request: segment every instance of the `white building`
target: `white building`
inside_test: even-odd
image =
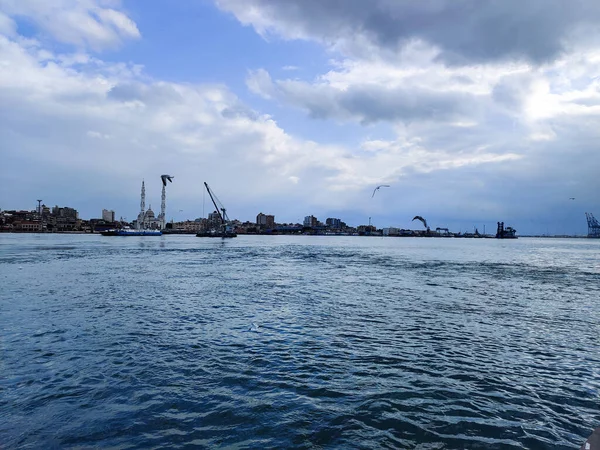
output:
[[[390,227],[388,228],[383,228],[382,233],[383,231],[383,236],[398,236],[400,233],[400,229],[394,227]]]
[[[154,213],[150,206],[146,212],[138,214],[138,219],[134,223],[136,229],[161,229],[161,223],[160,219],[156,218]]]
[[[102,212],[102,220],[104,220],[106,222],[114,222],[115,220],[115,213],[113,210],[109,210],[103,209]]]

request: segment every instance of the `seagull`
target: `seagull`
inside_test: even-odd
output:
[[[568,199],[572,200],[576,200],[575,199],[574,197],[572,197]]]
[[[380,185],[375,188],[373,192],[372,197],[373,198],[377,190],[378,190],[382,187],[391,187],[388,185]]]

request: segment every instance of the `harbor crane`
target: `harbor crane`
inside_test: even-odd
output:
[[[195,235],[198,237],[215,237],[230,238],[235,237],[238,235],[231,229],[230,220],[227,214],[226,209],[222,203],[217,197],[215,193],[211,190],[208,184],[204,182],[205,187],[207,191],[219,217],[220,225],[219,230],[213,230],[206,232],[200,232]]]
[[[600,238],[600,224],[597,219],[596,219],[592,213],[586,213],[588,212],[585,213],[586,217],[588,226],[588,237],[593,238]]]

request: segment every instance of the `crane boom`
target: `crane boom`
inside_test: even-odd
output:
[[[223,215],[220,210],[219,206],[218,206],[208,185],[205,181],[204,184],[213,204],[215,207],[216,211],[219,215],[222,224],[224,224],[225,220]]]

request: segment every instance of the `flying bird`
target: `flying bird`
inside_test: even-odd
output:
[[[569,198],[569,200],[576,200],[574,199],[576,198],[573,197]]]
[[[415,216],[412,220],[412,221],[417,220],[421,221],[425,227],[429,229],[426,219],[425,219],[421,216]]]
[[[161,175],[161,179],[164,187],[167,183],[167,179],[170,182],[172,182],[172,180],[174,177],[175,176],[167,175]]]
[[[379,185],[381,186],[377,186],[374,190],[372,194],[372,198],[373,198],[376,192],[377,191],[382,187],[390,187],[390,185]]]

